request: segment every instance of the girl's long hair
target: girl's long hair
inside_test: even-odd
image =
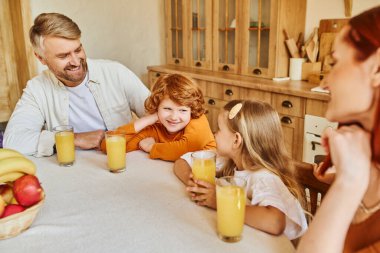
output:
[[[303,204],[300,187],[295,179],[293,163],[286,150],[283,135],[282,129],[279,117],[277,113],[268,103],[252,100],[232,100],[224,106],[224,110],[228,113],[236,104],[241,103],[242,107],[235,117],[229,119],[227,115],[225,118],[229,130],[234,133],[239,132],[242,137],[241,153],[242,159],[242,165],[244,169],[256,170],[264,168],[276,175],[279,176],[291,193]],[[226,163],[222,171],[223,176],[233,175],[236,166],[230,158]]]

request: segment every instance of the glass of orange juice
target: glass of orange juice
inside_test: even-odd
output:
[[[111,172],[116,173],[125,171],[126,167],[126,139],[124,134],[119,133],[112,131],[107,131],[105,135],[106,141],[107,159],[108,167],[110,171]]]
[[[195,179],[197,179],[209,182],[215,184],[216,166],[216,155],[213,151],[207,150],[201,150],[203,151],[198,151],[194,152],[191,154],[192,160],[192,172],[194,176]]]
[[[75,155],[74,136],[73,127],[69,125],[62,125],[54,128],[53,130],[55,133],[55,139],[57,155],[57,159],[60,166],[72,166],[74,163],[75,159]]]
[[[246,197],[245,188],[246,184],[246,180],[238,177],[229,176],[216,179],[217,222],[217,229],[219,237],[224,241],[229,242],[236,242],[241,240],[244,222],[245,213]]]

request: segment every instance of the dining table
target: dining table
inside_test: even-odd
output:
[[[17,252],[39,253],[104,252],[207,252],[228,252],[291,253],[295,251],[293,245],[285,235],[274,236],[245,225],[243,231],[242,238],[239,242],[227,243],[218,238],[216,227],[216,211],[196,204],[189,199],[185,185],[173,174],[173,162],[150,159],[147,153],[140,151],[134,151],[126,154],[126,171],[119,173],[111,173],[107,168],[107,156],[100,151],[92,150],[76,150],[76,159],[74,165],[70,167],[59,166],[55,155],[49,157],[37,158],[32,156],[28,157],[37,167],[36,175],[39,179],[45,192],[45,202],[30,228],[15,237],[0,241],[0,253]]]

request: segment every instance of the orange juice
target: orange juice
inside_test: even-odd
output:
[[[217,230],[220,238],[225,241],[230,242],[235,242],[240,240],[243,229],[244,221],[246,200],[245,191],[244,187],[237,185],[220,185],[217,183],[216,193],[217,199]],[[245,179],[244,182],[245,185]]]
[[[70,166],[74,163],[75,159],[74,133],[71,131],[60,131],[62,132],[57,132],[55,135],[56,148],[57,152],[57,158],[60,165],[66,166]]]
[[[107,154],[108,168],[109,168],[111,172],[120,172],[125,170],[126,164],[126,140],[124,135],[120,134],[106,134],[106,144]]]
[[[194,176],[195,179],[203,180],[204,181],[215,184],[216,166],[216,156],[214,152],[209,150],[204,150],[200,151],[194,152],[191,154],[192,160],[192,172]]]
[[[194,176],[194,178],[209,182],[215,184],[216,166],[215,161],[211,159],[212,160],[195,159],[197,160],[193,160],[192,168],[192,172]]]

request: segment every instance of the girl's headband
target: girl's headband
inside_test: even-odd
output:
[[[231,108],[231,110],[229,112],[228,118],[231,119],[233,119],[240,111],[243,105],[241,104],[243,103],[239,103],[237,104]]]

